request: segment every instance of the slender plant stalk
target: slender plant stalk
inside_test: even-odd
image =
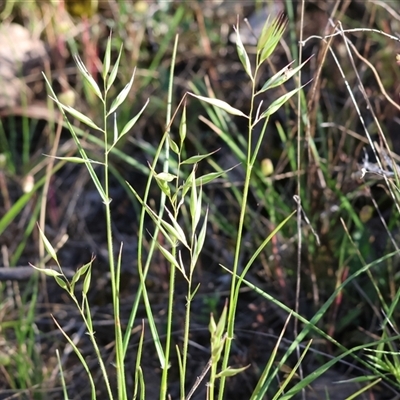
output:
[[[95,336],[95,332],[92,329],[88,331],[89,337],[93,346],[98,361],[100,366],[106,387],[108,395],[110,400],[112,400],[114,397],[112,393],[111,387],[109,379],[109,375],[104,363],[101,352],[97,343]],[[83,309],[74,295],[72,295],[73,300],[74,300],[76,305],[80,312],[86,327],[89,327],[90,325]],[[88,303],[85,307],[89,307]]]
[[[181,399],[185,399],[185,381],[187,365],[188,347],[189,339],[190,323],[191,301],[191,277],[188,284],[188,295],[187,299],[185,316],[184,333],[183,343],[182,360],[182,368],[180,380],[180,385]]]
[[[162,377],[160,395],[160,399],[166,399],[167,397],[168,372],[171,347],[172,331],[172,323],[174,303],[174,292],[175,286],[176,268],[174,264],[170,262],[170,278],[169,282],[168,305],[168,309],[166,331],[165,356],[165,365],[162,373]],[[176,248],[174,247],[171,252],[174,258],[176,256]]]
[[[185,382],[187,363],[188,346],[190,323],[191,295],[191,289],[192,273],[191,275],[192,268],[192,264],[191,262],[189,273],[187,293],[187,300],[186,305],[184,325],[183,344],[180,363],[180,399],[183,400],[185,399]],[[181,155],[179,152],[178,157],[178,166],[177,177],[181,176],[180,175],[181,167]],[[179,187],[179,178],[176,181],[176,188],[175,186],[176,193],[178,193]],[[193,235],[191,244],[193,244]],[[190,250],[191,255],[192,257],[192,250]],[[181,355],[178,352],[178,357]],[[179,352],[178,347],[177,350]]]
[[[147,260],[143,267],[143,253],[142,249],[143,237],[145,231],[144,224],[146,209],[143,205],[139,221],[138,240],[138,272],[140,280],[140,284],[138,290],[129,318],[127,328],[123,342],[123,351],[126,355],[132,328],[142,295],[154,343],[163,368],[165,364],[165,359],[158,335],[156,326],[152,314],[150,301],[148,297],[145,281],[151,262],[151,256],[154,251],[156,243],[155,239],[151,243]],[[157,149],[150,169],[154,171],[158,162],[161,153],[164,148],[164,145],[169,133],[167,130],[161,139]],[[150,191],[151,184],[153,180],[153,174],[150,172],[145,189],[142,204],[147,204],[148,198]],[[169,125],[171,112],[171,108],[173,68],[171,69],[171,76],[168,99],[170,98],[167,115],[167,128]],[[161,219],[164,212],[165,197],[164,193],[161,193],[160,205],[158,215]],[[176,59],[178,37],[177,35],[175,42],[173,53],[173,60]],[[153,234],[153,238],[157,238],[160,229],[157,225]],[[164,169],[168,166],[164,164]]]
[[[104,189],[107,201],[105,205],[106,217],[107,243],[108,247],[109,265],[111,280],[113,303],[114,322],[115,334],[116,367],[117,373],[118,399],[121,400],[126,400],[127,396],[125,379],[124,360],[123,342],[120,318],[119,291],[119,277],[116,272],[113,248],[112,223],[110,204],[111,200],[109,196],[109,172],[108,165],[109,161],[108,142],[107,117],[107,108],[106,97],[104,103],[104,142],[105,146],[104,159]]]
[[[299,89],[297,103],[298,108],[297,131],[297,192],[298,196],[297,209],[297,235],[298,239],[297,246],[296,294],[295,295],[295,312],[298,313],[300,304],[301,276],[301,264],[302,242],[302,221],[301,198],[301,169],[302,153],[301,149],[302,143],[302,125],[301,117],[302,93]],[[301,0],[300,35],[300,43],[302,42],[303,36],[304,19],[305,1]],[[294,337],[298,337],[298,319],[294,318]],[[300,346],[296,346],[296,356],[299,361],[301,357],[301,351]],[[301,69],[298,73],[298,87],[301,88],[301,77],[302,72]],[[302,381],[303,378],[303,371],[301,363],[299,366],[299,376]],[[300,65],[302,61],[302,52],[299,48],[298,55]],[[304,399],[305,394],[304,389],[302,393]]]
[[[217,367],[218,367],[217,363],[211,363],[210,374],[209,383],[207,389],[207,399],[210,400],[214,400],[215,396],[215,384],[217,373]]]
[[[236,244],[232,275],[228,312],[227,325],[227,336],[221,370],[225,370],[228,366],[231,344],[234,337],[235,318],[237,305],[235,301],[236,282],[238,273],[239,262],[242,245],[243,234],[243,230],[246,216],[248,196],[250,184],[250,180],[254,163],[254,157],[252,157],[252,148],[253,116],[256,87],[255,87],[258,68],[256,66],[255,77],[252,83],[252,88],[248,126],[248,139],[246,163],[246,172],[244,184],[240,215],[239,219]],[[222,376],[221,378],[218,399],[223,400],[226,377]],[[258,67],[258,59],[256,64]]]
[[[192,290],[192,281],[194,266],[191,261],[188,284],[186,308],[185,317],[184,334],[183,341],[182,360],[181,383],[181,399],[184,400],[185,398],[185,381],[187,366],[188,349],[190,328],[190,321],[191,307],[193,295]],[[192,247],[191,252],[192,254],[194,242],[194,233],[193,231],[192,242]],[[193,255],[191,254],[191,259]]]
[[[165,362],[162,374],[160,396],[160,400],[166,399],[167,395],[167,384],[170,354],[171,349],[172,321],[174,301],[175,278],[176,270],[174,263],[170,263],[170,279],[169,283],[168,306],[166,333],[165,354]],[[172,88],[175,66],[175,62],[179,36],[176,35],[174,44],[173,57],[171,64],[171,67],[169,80],[168,103],[166,121],[166,125],[167,129],[166,132],[169,136],[169,130],[172,112]],[[169,169],[169,143],[167,139],[165,142],[165,152],[166,156],[163,171],[168,173]],[[175,259],[176,257],[176,247],[172,247],[172,254]],[[163,201],[165,202],[166,198],[163,193]],[[174,217],[176,217],[177,210],[175,210]]]
[[[142,297],[153,339],[159,359],[163,367],[164,364],[164,356],[157,330],[152,313],[150,300],[149,299],[146,286],[146,279],[151,261],[151,257],[155,248],[155,240],[152,241],[150,246],[145,265],[143,267],[143,249],[142,245],[144,240],[144,235],[145,229],[144,224],[146,212],[146,207],[143,205],[141,212],[139,220],[138,239],[138,272],[140,283],[129,317],[127,327],[123,341],[123,353],[126,355],[131,334],[132,329],[134,324],[138,308]],[[168,134],[164,134],[157,149],[151,168],[151,171],[155,169]],[[147,204],[148,198],[150,192],[151,184],[153,180],[153,176],[150,172],[146,185],[143,197],[143,204]],[[159,228],[157,225],[153,234],[153,238],[157,238],[159,232]],[[163,212],[162,201],[162,196],[161,194],[159,216],[162,216]]]

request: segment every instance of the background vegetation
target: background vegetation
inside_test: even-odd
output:
[[[399,209],[398,147],[399,103],[399,1],[287,1],[262,2],[172,1],[26,2],[18,0],[1,2],[0,53],[0,264],[0,398],[42,399],[135,398],[185,399],[394,398],[400,394],[399,321],[398,221]],[[33,266],[46,271],[37,274]]]

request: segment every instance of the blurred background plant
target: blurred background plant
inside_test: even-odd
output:
[[[374,1],[356,2],[306,2],[302,20],[302,2],[289,1],[263,2],[120,2],[112,0],[93,2],[26,2],[17,0],[0,2],[1,33],[0,66],[0,238],[2,267],[52,266],[35,228],[37,220],[55,249],[61,265],[74,271],[94,256],[90,297],[94,312],[93,321],[103,357],[113,357],[109,328],[112,318],[103,206],[84,166],[53,157],[76,157],[76,147],[58,110],[50,100],[41,72],[45,72],[61,102],[77,109],[99,126],[103,120],[100,100],[78,72],[72,55],[79,54],[98,85],[104,84],[101,69],[111,31],[111,65],[121,52],[118,73],[109,92],[110,100],[120,93],[136,68],[135,79],[128,97],[107,124],[120,130],[151,99],[135,127],[116,144],[109,158],[111,210],[115,257],[123,240],[121,293],[122,321],[126,325],[135,290],[141,285],[137,270],[137,242],[141,207],[126,181],[142,196],[151,164],[165,129],[168,107],[175,111],[186,90],[201,96],[217,97],[248,115],[251,95],[246,75],[236,53],[234,28],[239,13],[240,31],[252,64],[255,58],[255,38],[242,19],[247,16],[257,37],[267,15],[283,12],[288,16],[288,27],[279,47],[259,73],[258,90],[277,72],[294,60],[293,68],[313,56],[301,71],[300,81],[293,79],[258,98],[267,106],[280,96],[310,81],[298,98],[292,97],[270,120],[251,176],[239,268],[244,268],[268,235],[298,207],[292,196],[298,194],[303,210],[301,228],[293,218],[280,228],[254,262],[245,279],[265,294],[256,294],[254,287],[243,288],[239,296],[234,340],[229,365],[252,366],[228,381],[225,398],[250,398],[274,349],[280,361],[292,343],[302,346],[293,335],[294,315],[282,340],[278,340],[288,317],[281,304],[295,311],[309,321],[318,316],[317,326],[347,349],[354,349],[355,359],[348,354],[343,361],[329,367],[329,381],[356,376],[379,377],[390,386],[376,387],[375,397],[388,398],[398,390],[396,348],[398,285],[398,201],[397,169],[399,146],[397,135],[399,120],[398,12],[392,3]],[[230,276],[219,265],[232,266],[244,178],[248,128],[241,119],[191,99],[186,106],[187,133],[182,158],[215,152],[199,165],[195,175],[222,174],[203,189],[203,205],[209,205],[207,238],[193,280],[201,286],[193,299],[189,353],[192,361],[186,378],[188,385],[194,383],[209,359],[209,312],[220,315],[229,293]],[[0,391],[34,398],[60,398],[55,348],[61,349],[62,366],[71,398],[87,398],[87,384],[80,365],[49,316],[53,314],[80,348],[97,381],[96,360],[91,352],[76,310],[53,282],[33,276],[27,281],[1,283],[1,342],[2,353]],[[278,369],[270,390],[274,394],[292,370],[304,378],[326,364],[327,359],[347,353],[318,332],[308,332],[307,338],[316,337],[298,371],[294,352]],[[165,325],[169,267],[160,254],[149,270],[146,281],[156,325]],[[159,398],[160,369],[146,326],[142,367],[145,380],[152,383],[146,398]],[[71,122],[89,159],[100,162],[106,145],[98,133],[77,119]],[[185,324],[186,282],[177,279],[172,336],[173,343],[181,346]],[[175,33],[180,33],[176,58],[172,101],[168,103],[171,61]],[[146,311],[139,304],[130,348],[136,349]],[[179,396],[177,360],[171,359],[176,380],[168,389],[174,398]],[[153,206],[160,204],[160,187],[152,185],[148,194]],[[170,173],[187,178],[174,157],[169,157]],[[179,118],[174,118],[170,129],[173,140],[179,136]],[[190,214],[180,216],[179,224],[189,230]],[[341,289],[342,282],[362,269],[366,270]],[[144,245],[146,255],[152,238],[144,231]],[[256,126],[254,143],[262,132]],[[198,390],[197,398],[205,398],[205,391]],[[160,154],[159,163],[166,161],[165,153]],[[153,226],[146,217],[145,230]],[[330,298],[330,307],[320,308]],[[336,37],[321,37],[336,32]]]

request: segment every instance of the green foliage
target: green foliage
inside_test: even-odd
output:
[[[356,209],[354,200],[360,192],[346,193],[339,188],[337,174],[343,170],[331,163],[336,154],[332,154],[331,139],[320,136],[325,117],[319,107],[312,115],[311,101],[307,103],[300,75],[311,59],[290,62],[263,81],[266,63],[274,70],[272,55],[283,38],[287,25],[294,27],[295,21],[281,15],[268,17],[251,55],[241,38],[239,26],[235,27],[237,57],[248,79],[250,103],[246,110],[215,94],[210,84],[192,80],[190,88],[174,111],[175,66],[180,52],[176,36],[169,71],[161,60],[171,49],[171,40],[178,26],[191,26],[193,16],[183,4],[170,9],[167,34],[163,35],[146,72],[131,65],[132,56],[115,33],[107,39],[98,77],[76,53],[73,57],[79,73],[78,81],[90,107],[88,112],[56,95],[51,77],[45,74],[51,99],[58,108],[75,143],[74,151],[46,157],[54,164],[0,218],[0,236],[20,216],[52,176],[69,162],[86,168],[104,209],[113,322],[115,350],[111,364],[115,367],[116,385],[96,336],[94,307],[90,300],[94,285],[93,258],[69,277],[59,262],[58,246],[52,243],[43,219],[38,226],[38,235],[47,254],[33,268],[52,278],[74,303],[84,324],[100,369],[106,391],[101,398],[125,400],[129,397],[145,399],[152,384],[144,374],[145,323],[136,326],[141,306],[145,311],[153,348],[161,371],[160,400],[168,398],[170,385],[179,379],[180,400],[189,400],[206,379],[207,399],[225,399],[235,375],[248,373],[248,365],[232,365],[233,342],[237,334],[238,306],[243,289],[249,289],[288,317],[265,365],[257,366],[260,375],[249,399],[289,399],[312,386],[312,382],[347,358],[362,366],[365,377],[353,380],[363,384],[353,397],[381,382],[400,389],[400,364],[395,344],[397,337],[396,311],[400,295],[395,267],[387,276],[383,265],[389,265],[399,252],[388,251],[378,259],[369,241],[370,231]],[[316,264],[321,269],[305,272],[313,278],[314,313],[307,318],[295,307],[261,285],[257,286],[251,272],[272,248],[279,257],[281,250],[289,241],[305,241],[309,259],[306,269]],[[121,316],[121,293],[122,243],[116,256],[110,184],[112,174],[124,188],[138,214],[137,271],[139,282],[126,322]],[[202,299],[196,273],[207,249],[210,227],[235,243],[231,265],[221,265],[221,272],[231,279],[225,304],[221,311],[219,302],[223,292],[208,293]],[[369,279],[362,292],[374,308],[383,310],[384,318],[377,312],[382,328],[381,337],[349,347],[334,336],[355,324],[353,320],[363,315],[362,310],[341,308],[342,296],[348,293],[362,274]],[[219,164],[216,160],[219,155],[193,134],[199,103],[208,117],[200,116],[243,168],[242,183],[222,189],[238,212],[233,221],[210,200],[209,184],[220,187],[235,170]],[[21,379],[12,381],[13,388],[31,388],[45,378],[28,372],[26,358],[38,360],[34,347],[35,292],[26,318],[2,327],[15,332],[19,346],[28,341],[28,351],[15,359],[0,353],[0,365],[18,372]],[[297,96],[298,130],[278,121],[276,127],[287,168],[297,186],[297,211],[287,193],[283,194],[274,174],[275,162],[263,155],[261,149],[267,138],[272,117],[279,112],[287,118]],[[191,339],[194,325],[195,302],[199,297],[204,307],[201,314],[207,314],[209,337],[209,360],[195,383],[188,382]],[[165,321],[154,315],[156,307],[148,293],[150,266],[160,258],[164,259],[169,280]],[[55,324],[75,353],[87,375],[92,400],[100,396],[93,370],[80,345],[55,318]],[[306,355],[314,351],[316,336],[332,346],[335,355],[304,377],[302,368]],[[138,125],[149,110],[154,115],[165,114],[164,131],[156,144],[139,131]],[[18,174],[14,147],[0,125],[1,153],[0,174]],[[333,261],[323,262],[317,233],[322,230],[329,231],[339,268],[331,273]],[[185,284],[185,309],[180,343],[174,344],[177,291]],[[303,172],[310,173],[308,162],[318,170],[318,184],[326,186],[319,200],[303,181]],[[31,141],[29,129],[25,123],[23,135],[23,169],[29,170]],[[147,178],[144,190],[132,173],[126,182],[120,171],[127,165]],[[260,208],[267,210],[269,224],[260,238],[253,232],[255,224],[261,224]],[[286,291],[294,274],[295,256],[282,267]],[[167,98],[152,96],[139,105],[140,94],[162,86]],[[68,398],[67,374],[57,353],[64,399]],[[147,164],[126,151],[126,143],[133,144],[146,155]],[[397,176],[386,185],[398,209],[398,181]],[[24,234],[27,238],[34,229],[40,207],[38,202]],[[285,332],[293,319],[299,328],[291,342],[284,341]],[[124,20],[129,19],[134,4],[114,4],[119,6]],[[8,2],[2,16],[7,18],[19,2]],[[27,242],[22,241],[12,258],[14,265],[17,261]],[[153,19],[165,24],[165,4]],[[303,159],[303,141],[307,143],[310,159]],[[112,21],[117,32],[125,29],[122,21]],[[43,266],[49,258],[55,262],[57,269]],[[134,357],[134,369],[128,369],[126,362]],[[324,202],[329,193],[329,205],[314,205],[319,201]],[[297,256],[300,265],[303,250],[299,246]],[[141,332],[134,344],[132,336],[134,331]],[[292,40],[289,46],[297,52],[297,42]],[[333,332],[326,328],[328,321],[334,324]],[[310,130],[302,137],[302,126]],[[296,212],[301,213],[297,222],[293,218]],[[259,210],[249,204],[255,200]],[[312,122],[316,131],[310,134]]]

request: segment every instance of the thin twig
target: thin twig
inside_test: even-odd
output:
[[[203,379],[204,379],[210,368],[212,363],[211,358],[207,363],[205,367],[203,369],[200,375],[197,377],[195,382],[193,386],[186,397],[185,400],[190,400],[190,399],[200,384]]]
[[[35,274],[40,272],[32,267],[26,266],[17,266],[15,267],[0,267],[0,282],[11,280],[14,281],[25,281],[29,279]],[[72,268],[63,268],[62,270],[64,274],[67,278],[71,278],[76,273]],[[51,267],[46,267],[46,269],[50,268],[59,271],[59,266],[53,266]]]
[[[299,314],[299,304],[301,285],[301,264],[302,242],[302,238],[301,223],[302,219],[301,212],[301,178],[300,171],[302,166],[301,162],[302,158],[302,123],[301,108],[302,106],[301,91],[298,91],[298,105],[297,128],[297,168],[298,172],[297,181],[297,197],[299,200],[297,204],[297,234],[298,238],[297,247],[297,262],[295,308],[295,312]],[[299,48],[299,66],[302,62],[302,49],[304,45],[302,44],[303,40],[304,19],[305,9],[305,0],[302,0],[301,5]],[[294,324],[294,336],[297,337],[298,333],[298,319],[295,317]],[[301,357],[300,347],[296,346],[296,356],[299,361]],[[303,379],[303,370],[301,364],[299,367],[299,375],[300,379]],[[301,87],[301,76],[302,72],[300,68],[298,79],[298,86]],[[305,400],[305,390],[302,390],[302,398]]]

